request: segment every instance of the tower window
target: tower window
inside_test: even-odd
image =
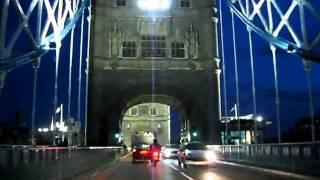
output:
[[[182,42],[173,42],[171,45],[171,57],[174,58],[184,58],[185,56],[185,50],[184,43]]]
[[[166,57],[166,45],[165,36],[152,36],[146,35],[148,36],[142,36],[141,43],[141,53],[142,57],[154,57],[161,58]]]
[[[191,4],[191,1],[190,3],[191,0],[181,0],[180,3],[180,7],[187,8],[189,8]]]
[[[117,7],[121,7],[126,6],[126,0],[116,0],[116,5]]]
[[[133,107],[135,108],[131,108],[130,113],[131,116],[137,116],[138,115],[138,111],[137,107]]]
[[[123,41],[122,48],[122,57],[136,57],[136,43],[133,41],[125,41],[124,43]]]
[[[156,107],[151,107],[150,112],[151,117],[152,116],[156,116],[157,115],[157,111]]]

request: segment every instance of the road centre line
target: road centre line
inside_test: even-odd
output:
[[[183,172],[175,167],[171,164],[169,163],[165,163],[167,164],[172,168],[175,170],[180,172],[180,174],[187,178],[189,180],[194,180],[194,179]]]
[[[179,169],[178,169],[172,165],[170,164],[168,164],[170,167],[177,171],[179,171]]]
[[[184,173],[185,172],[180,171],[180,174],[187,178],[189,180],[195,180],[193,178]]]
[[[97,176],[100,172],[100,170],[96,171],[90,176],[93,177]]]

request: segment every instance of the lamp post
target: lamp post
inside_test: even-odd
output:
[[[257,129],[257,123],[264,121],[262,120],[264,119],[260,116],[256,116],[258,117],[254,117],[255,129],[254,128],[255,134],[255,144],[258,144]]]

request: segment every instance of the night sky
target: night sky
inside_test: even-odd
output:
[[[294,55],[285,53],[279,49],[277,52],[278,62],[278,70],[280,97],[280,110],[282,131],[284,131],[293,126],[298,119],[309,116],[309,111],[306,76],[301,59]],[[33,72],[32,65],[28,64],[18,68],[8,73],[4,87],[0,95],[0,120],[8,123],[13,126],[16,112],[19,112],[21,116],[20,122],[30,127],[32,104],[33,78]],[[267,128],[267,135],[271,137],[276,135],[274,82],[272,58],[268,43],[254,33],[253,35],[254,56],[255,66],[257,110],[258,114],[269,120],[273,121],[273,124]],[[38,84],[36,120],[36,127],[50,126],[51,118],[53,109],[52,105],[54,96],[54,76],[55,64],[54,51],[47,54],[42,58]],[[240,110],[241,115],[252,113],[251,75],[250,70],[249,46],[247,32],[245,26],[236,18],[237,49],[239,66]],[[226,3],[223,3],[223,18],[226,69],[227,91],[227,95],[228,111],[236,103],[234,66],[231,21],[231,17]],[[69,53],[69,35],[63,41],[59,73],[59,79],[58,104],[64,103],[65,107],[64,115],[67,116],[67,100]],[[74,56],[75,62],[73,66],[72,89],[72,101],[71,114],[76,118],[78,78],[79,56],[79,38],[76,38]],[[312,69],[312,81],[315,111],[320,111],[320,64],[313,64]],[[30,49],[27,38],[24,34],[15,48],[14,53],[19,54]],[[317,32],[320,32],[320,24],[308,19],[309,37],[311,39],[315,38]],[[17,25],[18,18],[13,11],[13,7],[11,5],[9,26],[13,31]],[[81,121],[84,122],[84,107],[85,75],[83,71],[82,78],[82,112]],[[298,26],[299,17],[296,16],[290,21],[293,26]],[[80,21],[76,27],[76,36],[80,37]],[[315,6],[320,10],[320,1],[316,0],[312,0]],[[83,68],[85,67],[86,47],[84,43]],[[32,14],[30,24],[35,23],[35,14]],[[283,6],[287,6],[287,2],[280,0]],[[7,38],[11,38],[12,34],[8,33]],[[282,36],[286,37],[287,33],[283,32]],[[0,9],[2,9],[2,0],[0,4]],[[233,115],[233,112],[229,112],[228,115]],[[221,110],[224,116],[224,109]],[[29,4],[28,2],[24,1],[23,3]]]

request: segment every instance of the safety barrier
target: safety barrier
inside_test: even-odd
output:
[[[257,166],[280,170],[284,170],[293,172],[320,175],[320,143],[319,142],[315,143],[293,143],[271,144],[263,144],[241,145],[209,145],[208,147],[214,151],[217,155],[218,159],[224,161],[228,161]]]
[[[100,165],[109,163],[115,160],[120,156],[126,154],[126,150],[121,147],[48,147],[42,146],[38,147],[24,146],[0,146],[0,175],[1,179],[59,179],[68,178],[96,167]]]

